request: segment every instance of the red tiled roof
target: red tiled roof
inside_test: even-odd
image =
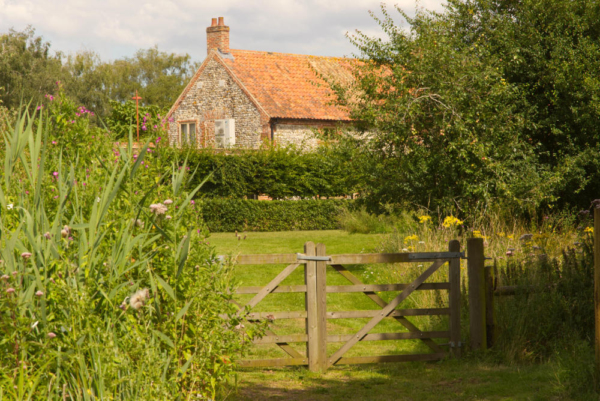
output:
[[[224,62],[247,90],[256,100],[271,118],[339,120],[350,120],[348,112],[341,107],[333,105],[333,94],[327,83],[314,72],[341,83],[353,81],[351,70],[353,59],[252,51],[230,49],[233,58],[223,57]]]

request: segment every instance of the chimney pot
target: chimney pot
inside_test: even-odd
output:
[[[225,26],[224,21],[224,17],[219,17],[218,20],[218,26]]]
[[[211,26],[217,26],[217,18],[212,18],[212,21]]]

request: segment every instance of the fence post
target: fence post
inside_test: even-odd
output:
[[[484,255],[483,238],[469,238],[467,242],[468,262],[467,260],[468,280],[469,313],[470,323],[470,345],[472,350],[486,350],[486,344],[485,292],[484,267]]]
[[[494,344],[496,339],[496,324],[494,304],[494,271],[492,266],[486,266],[485,269],[486,304],[486,331],[487,349],[491,348]]]
[[[314,372],[319,371],[318,357],[319,341],[319,337],[317,321],[317,311],[318,307],[317,302],[316,286],[317,274],[317,262],[308,260],[305,266],[305,280],[306,288],[305,303],[307,315],[306,324],[306,332],[308,339],[306,352],[308,360],[309,370]],[[314,243],[309,241],[304,244],[304,254],[307,256],[316,256],[316,248]]]
[[[461,354],[461,341],[460,318],[461,313],[460,308],[461,289],[460,286],[460,258],[449,260],[449,271],[450,293],[449,297],[450,315],[450,336],[451,350],[455,358],[460,358]],[[460,242],[457,240],[450,240],[448,248],[449,252],[460,252]]]
[[[595,382],[596,390],[600,392],[600,209],[594,207],[594,230],[593,234],[594,246],[594,283],[595,335]]]
[[[316,364],[318,371],[325,372],[328,366],[327,349],[327,333],[326,324],[327,320],[326,313],[327,306],[326,301],[326,271],[327,263],[324,261],[316,261],[316,299],[317,311],[316,321],[318,338],[317,359]],[[316,256],[326,256],[326,246],[323,244],[316,244]]]

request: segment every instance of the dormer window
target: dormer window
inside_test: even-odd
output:
[[[182,144],[191,145],[196,145],[196,122],[181,122],[180,125],[180,138]]]

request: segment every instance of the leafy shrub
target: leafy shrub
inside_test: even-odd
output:
[[[93,151],[79,157],[65,150],[70,144],[52,145],[48,138],[59,137],[60,116],[73,114],[73,103],[63,102],[49,117],[50,125],[44,118],[21,114],[11,132],[3,132],[6,138],[3,179],[0,183],[0,302],[0,397],[11,399],[124,399],[222,398],[247,339],[263,329],[259,324],[241,330],[230,302],[233,285],[230,267],[215,260],[214,252],[204,241],[207,232],[192,201],[198,187],[188,193],[182,190],[189,174],[164,163],[160,156],[146,147],[135,154],[130,143],[126,149],[113,149],[111,140],[91,140],[92,130],[73,132],[83,144],[93,143]],[[86,116],[74,115],[73,127],[85,123],[76,120]]]
[[[120,102],[113,100],[109,100],[111,110],[111,114],[107,117],[106,121],[109,128],[114,134],[116,138],[125,139],[128,137],[130,131],[137,131],[137,125],[136,106],[134,101]],[[165,129],[167,110],[162,110],[157,106],[138,106],[140,119],[139,124],[140,136],[146,138],[153,136]]]
[[[195,178],[189,182],[190,187],[194,187],[205,177],[212,174],[203,187],[202,197],[244,198],[251,198],[255,195],[264,194],[274,199],[283,199],[293,197],[305,198],[342,196],[356,192],[354,178],[349,169],[350,160],[333,153],[328,147],[322,147],[313,152],[303,152],[292,147],[265,147],[259,151],[247,150],[232,154],[216,153],[212,150],[193,150],[171,148],[167,158],[174,161],[188,158],[188,164],[193,171],[197,171]]]
[[[287,201],[265,201],[230,199],[205,199],[200,202],[203,218],[210,231],[214,232],[251,231],[277,231],[300,230],[317,230],[338,229],[338,222],[336,216],[343,212],[344,208],[352,206],[352,200],[309,200]]]

